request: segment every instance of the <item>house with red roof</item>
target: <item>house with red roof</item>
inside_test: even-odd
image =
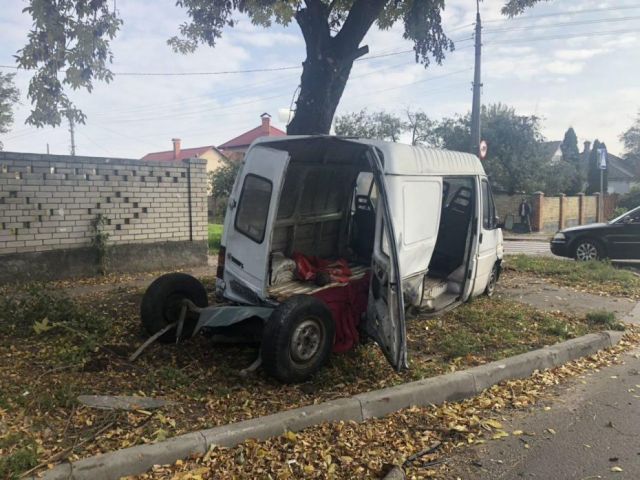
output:
[[[236,152],[244,154],[250,145],[255,139],[266,136],[269,137],[277,137],[286,136],[285,132],[271,125],[271,116],[267,113],[260,114],[261,120],[261,125],[246,132],[216,147],[226,155],[232,152]]]
[[[211,172],[218,168],[225,158],[225,156],[219,149],[212,145],[182,149],[181,146],[181,140],[177,138],[172,139],[173,145],[173,149],[171,150],[149,153],[140,159],[143,161],[160,162],[166,162],[181,161],[190,158],[200,158],[207,160],[206,171]]]

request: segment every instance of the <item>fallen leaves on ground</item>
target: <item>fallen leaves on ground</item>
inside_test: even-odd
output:
[[[437,318],[414,318],[408,321],[407,332],[411,368],[399,375],[388,365],[378,347],[372,344],[363,345],[344,355],[334,355],[329,365],[310,381],[296,385],[281,385],[260,371],[247,377],[239,375],[239,369],[250,364],[258,353],[257,347],[249,345],[212,345],[209,340],[199,337],[178,345],[155,344],[134,364],[126,358],[145,340],[138,318],[143,289],[128,285],[129,277],[122,277],[113,289],[90,288],[73,297],[75,323],[68,325],[63,322],[64,312],[56,311],[57,317],[36,316],[48,303],[48,297],[34,305],[31,325],[8,325],[13,319],[0,315],[0,331],[11,331],[15,334],[0,334],[0,457],[12,458],[10,473],[27,471],[39,464],[54,464],[143,443],[149,443],[190,431],[212,427],[462,369],[551,344],[601,328],[570,314],[544,313],[512,301],[479,298]],[[136,395],[165,398],[176,403],[157,411],[112,411],[93,409],[78,404],[77,395]],[[71,285],[59,282],[35,286],[51,296]],[[468,424],[453,422],[448,430],[466,436]],[[512,400],[515,406],[529,405],[529,395],[524,394]],[[10,287],[3,287],[0,298],[8,298]],[[212,281],[208,278],[204,283],[212,290]],[[346,453],[343,457],[360,458]]]
[[[530,408],[547,397],[553,387],[586,371],[618,363],[620,353],[640,343],[640,333],[628,334],[618,346],[548,371],[539,372],[526,379],[503,382],[486,390],[479,396],[461,402],[444,404],[436,407],[405,409],[381,419],[373,419],[360,424],[353,422],[326,423],[295,433],[295,441],[291,441],[290,433],[264,441],[248,440],[233,448],[214,447],[203,456],[178,461],[173,465],[158,466],[135,479],[187,479],[196,472],[203,479],[280,478],[350,478],[380,478],[388,465],[402,465],[412,454],[439,443],[440,448],[406,465],[407,478],[447,478],[446,462],[439,463],[455,453],[455,449],[468,445],[500,440],[508,435],[497,418],[506,414],[509,410]],[[621,467],[612,467],[611,472],[622,472]]]

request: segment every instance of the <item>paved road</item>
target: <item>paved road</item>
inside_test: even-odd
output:
[[[477,447],[469,447],[450,459],[451,478],[506,480],[537,479],[579,480],[594,479],[640,479],[640,348],[622,356],[624,364],[605,368],[561,387],[549,405],[550,409],[537,408],[528,413],[522,412],[507,414],[502,422],[507,431],[522,430],[526,434],[518,437],[512,436]],[[613,472],[611,467],[619,467],[623,472]]]
[[[522,254],[535,255],[545,255],[552,256],[550,249],[549,242],[545,241],[531,241],[525,240],[521,241],[517,240],[505,240],[504,245],[504,252],[508,255]]]

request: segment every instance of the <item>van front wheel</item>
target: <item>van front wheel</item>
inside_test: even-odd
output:
[[[304,380],[319,370],[328,360],[332,349],[335,332],[335,326],[331,313],[328,308],[322,301],[307,295],[297,295],[289,298],[279,305],[273,312],[265,324],[262,343],[262,360],[265,371],[272,376],[285,383],[296,383]]]
[[[487,285],[485,289],[485,293],[488,297],[492,297],[494,294],[498,279],[499,273],[499,268],[497,264],[495,264],[491,272]]]

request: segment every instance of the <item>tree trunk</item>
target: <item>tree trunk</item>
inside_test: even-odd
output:
[[[303,134],[329,134],[333,118],[337,107],[345,88],[353,62],[347,62],[332,58],[327,54],[318,59],[308,59],[304,62],[299,96],[296,105],[295,116],[286,129],[289,135]]]
[[[344,90],[355,59],[368,52],[368,47],[359,47],[360,42],[379,14],[387,0],[356,0],[340,30],[335,36],[331,36],[329,22],[330,6],[319,0],[305,0],[306,7],[297,12],[296,18],[305,40],[307,57],[303,65],[300,87],[300,93],[296,103],[296,109],[294,117],[287,127],[287,133],[291,135],[310,134],[329,134],[333,117]]]

